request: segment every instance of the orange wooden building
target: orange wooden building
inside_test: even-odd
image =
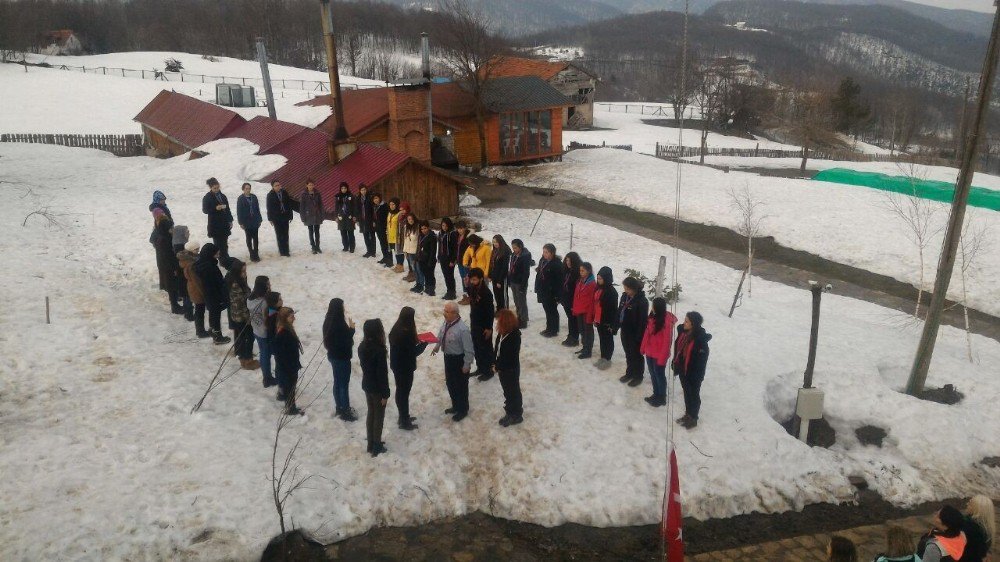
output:
[[[343,107],[348,135],[360,142],[382,144],[390,149],[413,154],[398,144],[400,139],[430,146],[427,131],[433,122],[433,137],[452,153],[460,165],[478,168],[480,161],[480,144],[475,114],[475,99],[460,83],[451,82],[442,84],[403,86],[343,91]],[[489,164],[509,164],[553,159],[561,156],[563,151],[562,134],[564,112],[573,102],[537,76],[512,76],[492,79],[484,96],[486,149]],[[298,104],[316,106],[329,105],[330,96],[322,96]],[[335,117],[331,116],[318,127],[332,134],[336,127]],[[427,115],[427,94],[431,97],[431,117]]]

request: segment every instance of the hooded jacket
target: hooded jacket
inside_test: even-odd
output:
[[[188,295],[192,303],[196,305],[201,305],[205,304],[200,278],[199,278],[194,269],[194,265],[198,259],[198,254],[187,250],[176,253],[180,265],[183,271]]]
[[[237,216],[238,224],[247,229],[254,230],[259,228],[263,220],[257,196],[252,193],[249,196],[242,194],[238,197],[237,204]]]
[[[507,278],[509,262],[510,250],[504,247],[500,247],[495,249],[491,249],[489,264],[489,269],[485,271],[487,276],[494,284],[503,285]]]
[[[572,302],[572,312],[574,316],[584,316],[585,323],[593,323],[595,311],[594,295],[597,288],[595,277],[592,275],[586,279],[582,279],[577,282],[575,286],[575,291]]]
[[[268,336],[267,331],[266,322],[268,315],[268,309],[266,301],[263,297],[252,297],[247,300],[246,304],[249,314],[249,320],[255,337],[264,339]]]
[[[644,338],[649,310],[649,303],[644,293],[640,289],[633,298],[623,292],[620,298],[617,314],[622,337],[640,341]],[[673,324],[667,331],[668,346],[673,333]],[[676,316],[673,321],[676,322]]]
[[[156,254],[156,260],[159,277],[159,286],[161,290],[169,290],[175,288],[175,283],[177,272],[180,268],[176,254],[173,249],[171,230],[174,224],[165,215],[157,224],[155,228],[156,236],[154,240],[154,246]]]
[[[602,279],[604,284],[597,286],[594,297],[595,301],[594,306],[594,323],[604,327],[606,330],[617,331],[618,327],[618,291],[614,287],[613,273],[610,267],[605,266],[600,269],[598,274]]]
[[[324,214],[322,197],[319,191],[314,189],[313,193],[310,194],[307,189],[300,195],[299,208],[299,216],[305,226],[316,226],[321,225],[324,219]]]
[[[200,281],[205,303],[208,308],[226,309],[229,305],[228,295],[223,277],[218,265],[218,261],[214,256],[217,251],[216,245],[207,242],[202,248],[198,258],[193,267],[195,273]]]
[[[243,262],[237,259],[233,259],[228,273],[225,278],[225,281],[229,296],[229,316],[231,321],[235,323],[247,323],[250,319],[249,310],[247,304],[247,298],[250,292],[245,280],[241,277],[240,272],[244,266]],[[237,327],[232,326],[234,330]]]
[[[564,280],[564,273],[562,259],[558,256],[554,256],[552,260],[546,260],[544,257],[540,258],[538,265],[536,269],[534,288],[538,302],[542,303],[554,300],[558,301],[561,295],[561,291]]]
[[[289,222],[293,217],[293,211],[290,199],[286,191],[282,189],[276,192],[272,189],[268,191],[266,199],[266,206],[267,220],[271,222]]]
[[[217,237],[228,236],[231,234],[233,217],[227,198],[221,191],[216,193],[209,191],[203,196],[202,205],[203,213],[208,216],[207,232],[208,236],[213,238]],[[215,208],[220,204],[225,205],[225,208],[220,210]]]
[[[387,399],[391,396],[388,379],[388,371],[387,350],[384,344],[371,344],[370,335],[378,329],[375,324],[376,320],[366,320],[363,329],[365,336],[358,349],[358,357],[362,372],[362,389],[367,393],[376,395],[383,399]]]
[[[432,230],[428,230],[428,234],[418,234],[417,259],[418,263],[422,264],[427,267],[433,268],[436,264],[437,258],[437,234]]]
[[[704,379],[710,349],[708,343],[712,339],[712,335],[706,332],[702,325],[702,318],[700,314],[692,312],[687,315],[692,319],[692,330],[690,334],[685,333],[683,324],[678,325],[674,348],[674,358],[672,365],[674,373],[678,375],[690,377],[694,379]]]
[[[655,359],[658,366],[666,366],[671,353],[671,337],[674,332],[674,328],[677,322],[676,316],[669,311],[666,310],[663,327],[656,332],[655,319],[654,315],[649,315],[646,321],[646,327],[643,333],[640,348],[640,353],[647,357]]]
[[[522,247],[520,254],[515,254],[512,250],[508,258],[506,266],[507,268],[507,282],[511,285],[517,285],[527,287],[530,276],[531,267],[533,264],[533,259],[531,254],[527,249]]]
[[[467,269],[480,268],[484,272],[484,276],[488,276],[492,252],[491,245],[485,241],[481,241],[477,249],[471,244],[467,247],[462,259],[462,263]]]
[[[454,263],[458,262],[458,257],[459,235],[452,227],[447,231],[440,231],[437,236],[438,244],[437,257],[440,262],[449,266]]]

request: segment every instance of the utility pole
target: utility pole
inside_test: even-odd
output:
[[[970,92],[970,80],[967,76],[966,83],[965,94],[963,98],[962,108],[955,148],[955,158],[956,166],[960,164],[962,157],[962,149],[965,141],[967,116]]]
[[[906,390],[907,394],[917,396],[923,391],[937,338],[941,317],[954,267],[957,252],[962,232],[967,203],[985,117],[989,108],[1000,45],[1000,18],[996,12],[980,81],[978,100],[963,153],[950,216],[942,247],[935,284],[922,333]]]
[[[265,45],[263,37],[257,37],[256,42],[259,63],[261,68],[263,85],[264,87],[268,110],[269,117],[276,121],[276,109],[274,103],[274,97],[270,78]]]
[[[334,34],[332,8],[330,0],[321,0],[322,21],[327,58],[330,83],[331,103],[337,125],[334,135],[334,141],[343,141],[349,137],[345,127],[337,58]]]

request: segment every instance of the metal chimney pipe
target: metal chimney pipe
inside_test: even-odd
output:
[[[429,38],[428,33],[422,31],[421,36],[421,53],[423,78],[427,81],[427,108],[429,129],[428,132],[428,141],[433,144],[434,134],[434,126],[432,108],[432,79],[430,67]]]
[[[274,99],[267,60],[267,56],[263,38],[259,37],[256,40],[258,59],[261,69],[263,85],[265,92],[269,117],[276,120],[276,111]]]
[[[323,20],[323,29],[326,46],[331,93],[331,103],[337,125],[334,135],[334,141],[342,141],[348,139],[348,134],[344,125],[344,118],[335,41],[334,37],[332,7],[329,0],[321,0],[321,9]]]

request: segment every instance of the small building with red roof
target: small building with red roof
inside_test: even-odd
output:
[[[232,111],[177,92],[162,90],[133,120],[141,125],[145,146],[151,155],[169,157],[191,152],[193,157],[201,155],[196,149],[206,143],[224,137],[246,123],[243,117]]]
[[[592,72],[570,61],[557,61],[507,56],[502,56],[491,60],[488,64],[490,76],[495,77],[526,76],[537,76],[571,100],[573,104],[564,109],[563,122],[566,129],[577,129],[593,127],[594,116],[594,97],[598,77]]]

